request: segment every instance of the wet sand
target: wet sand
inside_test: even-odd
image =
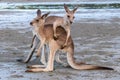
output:
[[[27,73],[24,71],[28,68],[26,68],[26,64],[17,62],[16,59],[23,58],[25,58],[28,54],[30,50],[30,46],[32,35],[31,29],[30,28],[20,29],[11,29],[7,28],[9,29],[4,29],[0,30],[0,37],[1,35],[0,42],[1,46],[0,59],[0,67],[1,65],[0,72],[0,79],[3,80],[27,80],[25,79],[34,80],[40,80],[38,79],[47,80],[74,80],[80,80],[78,79],[85,80],[118,80],[120,77],[120,73],[116,71],[102,70],[80,70],[80,71],[72,69],[73,68],[66,68],[58,64],[56,65],[55,63],[55,70],[52,72],[47,72],[31,73]],[[115,69],[117,69],[120,65],[119,63],[120,59],[119,51],[120,39],[119,34],[120,36],[120,31],[119,24],[115,23],[116,22],[115,20],[120,20],[120,19],[115,18],[117,19],[111,19],[113,20],[111,23],[88,23],[84,22],[80,23],[74,23],[72,26],[72,31],[71,33],[74,41],[75,47],[75,57],[77,62],[81,62],[82,61],[91,64],[102,65],[114,68]],[[34,63],[31,61],[33,64],[37,64],[35,63]],[[38,64],[40,63],[38,62],[37,62]]]
[[[31,64],[41,64],[37,61],[34,61],[35,57],[35,55],[32,59],[29,64],[21,63],[17,62],[16,59],[23,58],[25,58],[28,54],[30,50],[30,46],[32,35],[31,28],[29,25],[29,20],[28,23],[10,22],[12,21],[5,22],[8,24],[3,24],[0,26],[6,27],[1,29],[0,30],[0,76],[0,80],[48,80],[119,80],[120,78],[120,67],[119,69],[120,63],[120,53],[119,55],[120,47],[120,26],[119,21],[120,23],[120,18],[116,17],[112,17],[109,19],[98,20],[92,19],[86,19],[88,18],[81,19],[73,24],[71,30],[71,34],[74,41],[75,51],[75,52],[74,56],[77,62],[85,62],[91,64],[100,65],[109,67],[113,68],[118,71],[104,70],[75,70],[71,68],[67,68],[56,63],[55,65],[55,69],[53,72],[49,72],[29,73],[25,73],[26,68],[27,70],[26,65],[33,63]],[[13,14],[17,13],[17,11],[9,13],[9,12],[10,11],[6,12],[0,13],[4,15],[7,14]],[[17,28],[9,28],[9,26],[14,26],[12,27],[20,26],[18,27],[29,26],[21,29]],[[63,59],[63,54],[61,54],[62,61],[64,58],[65,60],[65,56]],[[17,14],[20,15],[21,13]]]
[[[6,0],[0,0],[0,2],[5,2],[10,3],[19,2],[17,3],[22,2],[24,3],[25,2],[119,2],[119,0],[23,0],[25,1],[21,0],[8,0],[10,1]]]

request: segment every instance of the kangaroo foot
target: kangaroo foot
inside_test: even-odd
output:
[[[18,59],[15,61],[23,63],[28,63],[29,61],[30,60]]]
[[[31,44],[30,47],[31,49],[33,46],[33,44]]]

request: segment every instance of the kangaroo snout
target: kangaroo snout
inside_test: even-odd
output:
[[[70,21],[70,25],[71,24],[74,22]]]

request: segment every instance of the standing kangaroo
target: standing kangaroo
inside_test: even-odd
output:
[[[85,64],[79,64],[74,61],[74,44],[72,39],[71,36],[69,38],[67,43],[69,43],[63,48],[60,47],[63,46],[66,40],[67,34],[67,33],[63,27],[59,26],[56,29],[56,35],[59,36],[57,40],[56,41],[53,37],[54,34],[53,29],[53,25],[51,24],[44,24],[45,22],[45,20],[49,13],[45,14],[42,14],[44,15],[38,14],[36,14],[42,16],[38,18],[40,19],[36,19],[36,22],[31,22],[31,26],[32,24],[35,29],[36,29],[38,36],[40,36],[42,40],[41,45],[45,44],[46,42],[48,46],[49,45],[50,52],[49,54],[48,63],[46,68],[40,68],[41,67],[38,65],[29,66],[29,68],[32,68],[25,71],[28,72],[38,72],[45,71],[43,72],[53,71],[54,67],[53,64],[54,66],[54,60],[55,54],[57,50],[61,50],[67,53],[67,60],[70,66],[75,69],[82,70],[97,69],[103,69],[114,70],[111,68],[105,67],[93,65]],[[35,68],[38,67],[39,67],[39,68]]]
[[[52,24],[55,26],[53,27],[54,33],[54,37],[53,35],[54,39],[56,39],[60,36],[56,36],[56,30],[57,26],[61,26],[64,27],[67,33],[67,36],[65,44],[62,46],[60,47],[64,48],[66,46],[68,39],[70,35],[70,25],[73,23],[74,17],[75,19],[74,15],[78,7],[74,8],[73,10],[69,10],[69,9],[66,4],[64,4],[64,8],[66,12],[67,13],[63,16],[65,17],[55,16],[48,16],[45,21],[45,24]],[[32,47],[31,52],[28,56],[24,62],[29,62],[29,61],[31,58],[34,51],[32,50],[35,50],[36,46],[39,42],[38,38],[37,38],[35,30],[33,30],[33,37],[31,47],[31,49]],[[41,62],[44,64],[46,64],[45,60],[45,56],[43,52],[41,59]],[[60,55],[57,55],[57,57],[56,61],[60,63],[63,63],[64,64],[59,58],[58,56]],[[40,56],[40,51],[38,51],[37,54],[37,56]],[[41,14],[41,12],[39,9],[37,13]],[[36,19],[40,16],[38,15]],[[34,21],[35,20],[31,21],[34,22]]]

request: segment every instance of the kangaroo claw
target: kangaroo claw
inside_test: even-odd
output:
[[[64,49],[66,46],[67,45],[64,45],[60,47],[62,48],[60,49]]]
[[[57,36],[53,36],[54,40],[57,40],[59,38]]]

